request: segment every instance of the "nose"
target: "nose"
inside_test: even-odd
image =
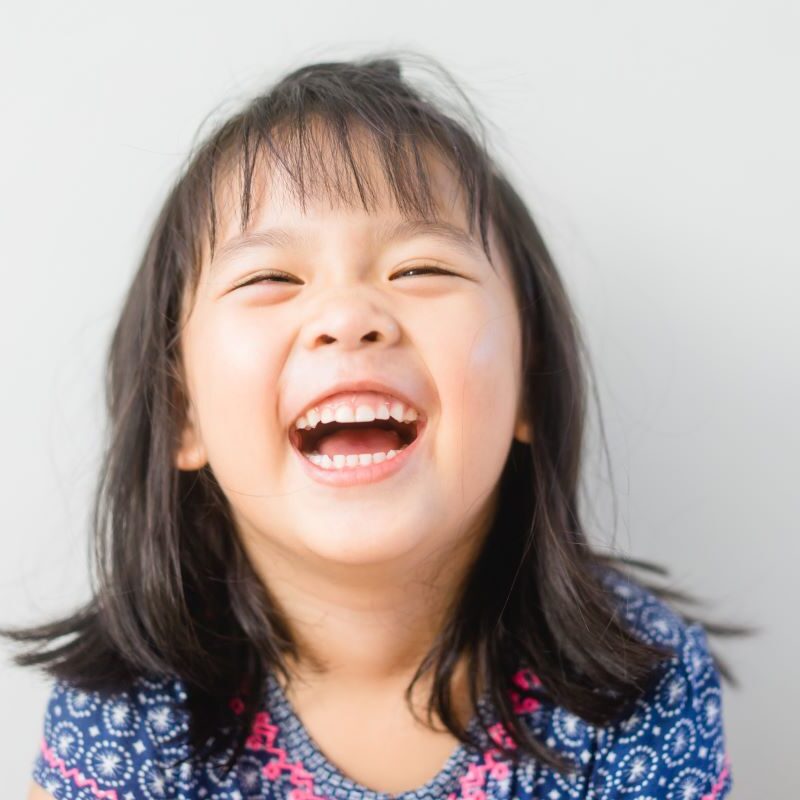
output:
[[[345,350],[359,349],[366,342],[374,342],[383,347],[390,346],[396,342],[400,334],[400,328],[394,317],[385,310],[379,307],[361,292],[350,290],[327,299],[324,305],[306,324],[301,338],[305,347],[310,350],[315,349],[323,345],[336,345]]]

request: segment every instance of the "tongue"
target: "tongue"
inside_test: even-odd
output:
[[[366,453],[387,452],[392,449],[399,450],[403,442],[396,431],[364,426],[358,428],[340,429],[324,436],[320,439],[315,448],[320,454],[332,457],[337,454],[348,455],[356,455]]]

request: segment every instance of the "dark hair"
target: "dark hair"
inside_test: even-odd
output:
[[[187,687],[191,743],[200,756],[214,756],[231,747],[230,768],[242,751],[268,671],[277,670],[290,682],[287,655],[297,657],[298,647],[268,590],[255,574],[236,535],[230,506],[208,466],[192,473],[173,466],[186,403],[179,352],[181,302],[187,288],[195,290],[205,245],[215,252],[219,182],[237,174],[241,181],[240,210],[242,232],[249,222],[257,158],[282,167],[303,204],[309,192],[324,192],[369,211],[375,196],[352,140],[358,130],[380,156],[384,177],[402,213],[428,219],[437,217],[422,148],[432,148],[454,167],[467,198],[471,231],[477,223],[486,256],[490,219],[510,262],[522,324],[524,405],[535,435],[529,445],[514,439],[501,476],[496,516],[443,628],[407,691],[430,669],[434,674],[429,706],[460,741],[476,745],[453,711],[449,687],[458,658],[467,656],[471,702],[476,703],[482,681],[517,749],[503,752],[512,759],[527,754],[562,771],[572,766],[530,734],[514,712],[507,689],[521,663],[532,670],[543,685],[518,693],[550,700],[598,726],[618,718],[641,696],[659,663],[673,655],[668,648],[638,640],[624,625],[601,578],[606,569],[631,575],[631,566],[668,575],[657,565],[599,553],[588,542],[579,512],[578,497],[586,408],[588,357],[559,274],[527,207],[488,152],[480,118],[450,75],[431,58],[417,61],[434,67],[465,104],[467,114],[404,80],[397,54],[357,60],[311,64],[291,72],[220,125],[190,155],[157,218],[110,343],[106,387],[110,432],[94,501],[92,599],[74,613],[50,624],[0,633],[31,647],[14,659],[87,690],[118,691],[139,674],[177,675]],[[686,594],[641,582],[664,598],[692,601]],[[709,633],[742,634],[745,628],[704,623]],[[321,156],[322,141],[337,154],[332,173]],[[228,702],[237,694],[245,699],[245,711],[237,716]],[[715,656],[721,675],[735,684],[729,669]]]

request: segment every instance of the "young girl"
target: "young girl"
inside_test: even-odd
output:
[[[704,626],[665,603],[679,594],[636,581],[630,567],[659,568],[595,552],[582,525],[577,501],[586,393],[584,356],[575,319],[552,260],[525,205],[482,144],[483,132],[403,78],[397,59],[312,64],[292,72],[217,129],[197,148],[163,206],[124,305],[109,351],[108,407],[112,428],[95,507],[95,587],[91,601],[65,620],[5,635],[34,644],[16,663],[43,667],[54,678],[29,798],[136,800],[140,798],[418,800],[565,798],[724,798],[733,784],[722,726],[720,675],[731,676],[709,649]]]

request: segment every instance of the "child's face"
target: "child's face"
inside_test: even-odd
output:
[[[236,250],[226,246],[238,237],[238,219],[233,214],[221,225],[214,264],[204,263],[193,308],[182,332],[182,352],[190,409],[176,466],[194,470],[208,463],[231,505],[244,542],[264,545],[317,562],[413,564],[440,548],[440,555],[465,539],[485,532],[494,509],[495,491],[514,435],[529,441],[529,429],[518,416],[520,395],[520,323],[509,271],[492,232],[494,271],[475,238],[471,249],[425,233],[383,242],[382,233],[403,219],[386,194],[378,212],[370,216],[360,206],[332,208],[326,200],[310,201],[304,214],[281,181],[265,182],[266,200],[255,209],[248,231],[263,232],[280,226],[297,238],[291,242],[265,241]],[[368,378],[398,387],[427,419],[424,429],[399,468],[383,479],[334,487],[313,477],[290,441],[289,431],[307,406],[338,382]],[[438,160],[433,167],[443,220],[469,232],[462,199],[449,172]],[[240,285],[268,270],[279,270],[291,277]],[[453,274],[397,273],[433,265]]]

